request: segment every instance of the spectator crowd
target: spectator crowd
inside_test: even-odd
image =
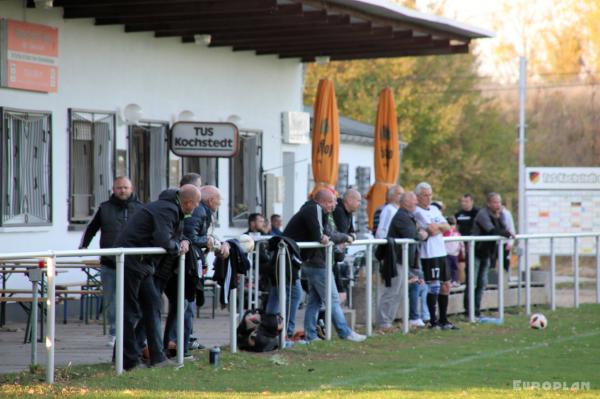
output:
[[[340,195],[328,187],[318,189],[285,225],[280,215],[248,214],[248,230],[238,239],[220,240],[215,233],[215,216],[221,206],[221,193],[216,186],[203,186],[199,175],[190,172],[181,179],[179,188],[164,190],[156,201],[145,204],[139,202],[128,177],[119,177],[113,181],[113,192],[109,200],[101,204],[87,226],[81,239],[80,248],[87,248],[96,234],[100,230],[100,248],[162,247],[166,255],[129,255],[125,259],[124,302],[124,368],[180,366],[171,360],[177,346],[182,344],[185,358],[192,358],[191,350],[202,346],[192,339],[194,310],[203,303],[203,284],[207,270],[213,269],[213,278],[221,287],[221,304],[228,304],[230,290],[237,287],[237,275],[249,271],[248,253],[253,250],[252,239],[266,241],[256,249],[260,276],[260,289],[264,294],[261,309],[263,315],[285,314],[286,325],[275,327],[284,329],[289,340],[305,343],[324,338],[323,308],[326,301],[327,281],[332,281],[332,324],[340,338],[354,342],[364,341],[367,337],[352,330],[344,315],[343,304],[348,300],[349,267],[345,260],[348,246],[357,238],[352,216],[359,208],[362,198],[357,190],[350,188]],[[389,240],[387,244],[378,246],[375,255],[378,261],[382,287],[377,303],[376,324],[381,332],[393,331],[401,299],[403,269],[408,268],[409,322],[411,327],[451,330],[459,329],[448,317],[449,295],[452,288],[461,286],[464,274],[461,265],[468,261],[463,242],[444,241],[444,237],[476,235],[499,235],[509,238],[514,237],[514,222],[498,193],[488,193],[484,208],[477,208],[470,193],[461,197],[459,211],[446,217],[444,204],[433,200],[433,188],[426,182],[420,182],[412,192],[394,184],[387,189],[386,203],[375,212],[373,231],[375,237]],[[474,278],[474,313],[479,317],[489,269],[495,266],[497,253],[495,242],[478,242],[475,249]],[[100,270],[110,335],[108,344],[114,346],[115,324],[115,260],[111,257],[102,257]],[[178,257],[185,254],[184,343],[177,342],[176,317]],[[327,248],[298,248],[298,242],[315,242],[334,245],[334,275],[327,276]],[[413,238],[417,243],[408,245],[408,254],[403,254],[403,247],[394,243],[397,238]],[[162,296],[167,296],[169,305],[164,330],[161,322]],[[302,334],[297,327],[297,310],[305,305]],[[286,300],[280,302],[278,286],[281,279],[285,279]],[[260,323],[253,313],[242,321],[245,326]],[[277,266],[283,255],[287,272],[280,277]],[[260,336],[244,341],[251,347],[262,342]],[[468,286],[464,296],[464,312],[469,313]],[[505,268],[510,260],[511,243],[507,240]],[[279,309],[282,302],[286,303],[286,309]]]

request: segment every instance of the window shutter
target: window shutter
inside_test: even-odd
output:
[[[112,133],[113,129],[112,124],[112,114],[93,124],[93,163],[94,161],[93,181],[94,210],[98,208],[101,203],[109,199],[112,190],[113,172],[112,164],[113,166]]]
[[[150,126],[150,150],[151,154],[150,163],[150,174],[149,178],[150,182],[150,201],[154,201],[158,199],[160,193],[167,188],[168,175],[167,174],[167,164],[168,152],[167,144],[166,129],[164,125],[159,126]]]

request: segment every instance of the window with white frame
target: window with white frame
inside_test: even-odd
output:
[[[258,132],[244,131],[240,131],[239,142],[239,150],[237,155],[230,160],[230,218],[232,226],[241,227],[246,227],[249,214],[256,212],[261,212],[262,206],[262,191],[263,186],[262,181],[262,148],[260,140],[261,136]]]
[[[69,114],[70,127],[69,131],[70,157],[69,173],[70,177],[69,188],[70,197],[69,206],[70,223],[85,223],[91,218],[100,204],[109,199],[112,191],[112,183],[114,178],[115,156],[115,115],[110,113],[79,111],[70,109]]]
[[[0,199],[1,213],[0,224],[4,226],[41,225],[49,225],[52,221],[52,213],[51,146],[51,113],[15,110],[0,108],[0,112],[2,116],[1,141],[2,145],[1,160],[1,181]]]

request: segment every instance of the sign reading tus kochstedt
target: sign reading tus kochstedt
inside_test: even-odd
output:
[[[178,156],[199,157],[231,157],[235,156],[238,150],[238,129],[234,124],[223,122],[176,122],[171,129],[171,134],[170,143],[172,152]]]

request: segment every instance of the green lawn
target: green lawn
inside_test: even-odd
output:
[[[584,305],[579,310],[561,309],[555,312],[542,309],[549,321],[549,328],[539,331],[528,328],[527,317],[522,314],[508,314],[504,326],[459,324],[460,330],[447,332],[423,330],[405,335],[398,333],[374,336],[365,343],[357,344],[336,339],[331,342],[320,342],[280,352],[261,354],[238,353],[234,355],[222,352],[221,368],[215,370],[208,365],[207,351],[198,352],[199,361],[187,363],[183,369],[139,369],[117,378],[109,365],[57,370],[57,384],[51,388],[37,381],[44,378],[44,373],[0,375],[0,397],[53,396],[186,398],[190,397],[243,398],[268,396],[276,398],[337,397],[380,398],[385,397],[432,398],[481,397],[501,398],[542,397],[600,397],[600,305]],[[567,390],[513,389],[513,380],[542,383],[566,383]],[[589,384],[591,389],[571,390],[579,383]]]

